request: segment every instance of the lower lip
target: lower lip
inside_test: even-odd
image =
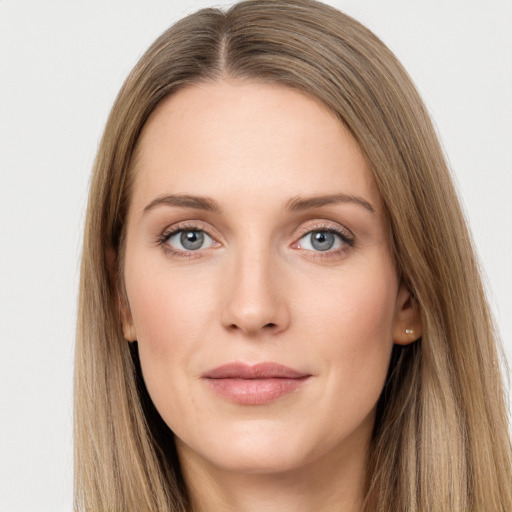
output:
[[[263,405],[278,399],[283,396],[296,391],[309,379],[309,375],[299,378],[273,378],[251,379],[230,378],[210,379],[206,379],[210,387],[217,393],[231,402],[242,405]]]

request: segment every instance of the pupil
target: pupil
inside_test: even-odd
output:
[[[204,233],[197,231],[187,231],[182,233],[180,237],[180,241],[183,247],[188,250],[194,250],[198,249],[202,246],[204,239]]]
[[[330,250],[333,246],[335,241],[333,233],[325,232],[317,232],[311,234],[311,244],[316,250],[323,251]]]

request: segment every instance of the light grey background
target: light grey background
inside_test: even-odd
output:
[[[70,511],[72,507],[72,360],[80,239],[90,169],[108,111],[124,78],[150,42],[174,21],[197,8],[213,4],[207,1],[133,0],[46,1],[42,0],[0,0],[0,313],[1,317],[0,388],[0,512]],[[394,50],[416,82],[432,114],[453,169],[488,280],[491,301],[501,329],[508,356],[512,362],[512,203],[511,199],[512,171],[512,0],[432,0],[417,3],[410,0],[333,0],[329,2],[368,25]],[[227,5],[231,2],[217,1],[215,5]]]

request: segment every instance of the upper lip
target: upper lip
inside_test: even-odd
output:
[[[203,378],[218,379],[228,378],[249,379],[284,378],[295,379],[310,376],[310,374],[298,371],[278,363],[268,362],[259,363],[254,365],[238,362],[232,362],[218,367],[208,371],[202,375]]]

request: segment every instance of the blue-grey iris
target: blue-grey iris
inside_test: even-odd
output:
[[[200,231],[183,231],[180,237],[180,241],[183,247],[188,250],[195,250],[200,249],[204,242],[204,234]]]
[[[326,251],[332,248],[335,242],[335,235],[330,232],[322,231],[320,232],[313,232],[310,236],[311,246],[315,249],[319,251]]]

